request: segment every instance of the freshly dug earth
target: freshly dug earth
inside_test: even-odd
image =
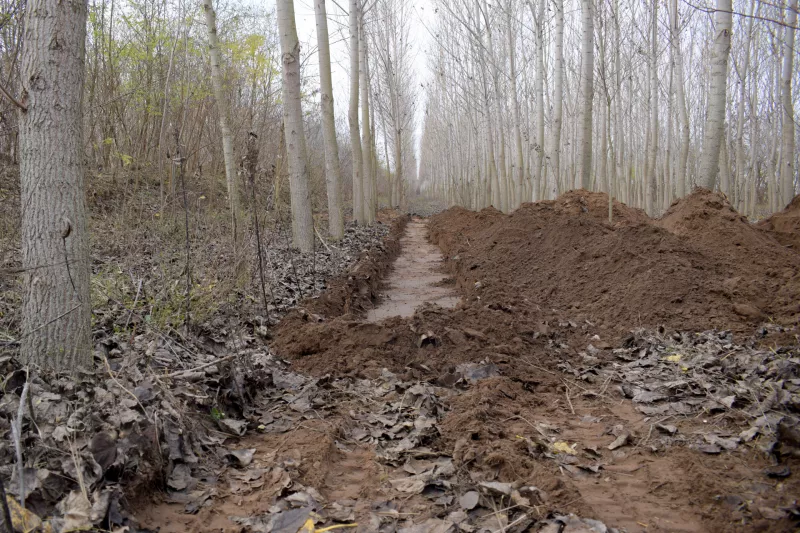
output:
[[[138,516],[150,527],[171,531],[288,532],[281,522],[308,502],[323,515],[320,524],[359,522],[358,531],[404,532],[587,531],[684,531],[689,532],[796,531],[800,441],[795,430],[800,401],[800,352],[796,341],[798,260],[767,231],[748,225],[720,196],[700,190],[676,205],[661,220],[651,221],[643,212],[615,203],[610,224],[606,195],[574,191],[553,202],[529,203],[510,216],[489,208],[476,214],[454,207],[430,219],[430,239],[441,247],[462,302],[451,310],[425,303],[410,317],[367,323],[365,311],[380,299],[382,284],[398,254],[415,253],[399,246],[406,219],[394,220],[383,246],[368,255],[317,299],[307,300],[280,322],[270,348],[292,366],[273,374],[273,385],[262,392],[269,403],[252,406],[246,437],[228,446],[252,451],[252,465],[213,471],[213,495],[194,516],[175,503],[144,506]]]
[[[700,189],[672,206],[661,220],[651,221],[643,212],[615,203],[613,223],[607,222],[607,195],[574,190],[555,201],[527,204],[508,217],[490,209],[477,213],[455,208],[431,219],[431,235],[451,260],[460,285],[473,297],[480,297],[485,301],[527,300],[526,307],[558,310],[621,334],[633,327],[658,327],[697,330],[712,328],[731,329],[739,333],[753,333],[754,325],[767,319],[782,325],[796,325],[800,316],[800,257],[779,243],[774,232],[751,226],[721,195]]]
[[[797,195],[784,210],[771,216],[757,225],[759,227],[769,231],[780,243],[797,253],[800,253],[800,195]]]
[[[386,368],[403,378],[461,390],[449,400],[432,449],[448,455],[467,475],[464,483],[493,480],[540,488],[547,496],[540,513],[573,513],[632,531],[791,531],[795,526],[787,510],[800,490],[794,471],[799,466],[793,454],[768,453],[744,443],[734,451],[708,456],[703,440],[744,431],[751,422],[727,410],[647,418],[622,395],[612,351],[630,340],[630,330],[646,327],[688,335],[709,329],[732,330],[736,341],[747,347],[786,345],[786,361],[797,361],[797,321],[800,314],[800,260],[769,231],[749,224],[720,195],[701,190],[673,206],[661,220],[650,220],[642,211],[614,202],[612,223],[608,222],[608,197],[603,194],[573,191],[552,202],[528,203],[509,216],[490,208],[477,213],[454,207],[430,219],[430,238],[442,248],[452,275],[465,300],[454,310],[424,304],[411,319],[389,319],[377,324],[365,323],[358,314],[312,315],[301,309],[280,324],[273,347],[280,356],[291,358],[293,369],[316,376],[348,376],[354,379],[377,379]],[[537,438],[579,446],[579,462],[546,459]],[[776,481],[763,473],[778,461],[792,472],[788,479]],[[674,425],[680,438],[663,447],[658,424]],[[465,368],[491,369],[486,380],[464,380]],[[625,447],[610,451],[606,448],[624,433]],[[587,458],[597,458],[603,467],[586,466]],[[422,516],[446,516],[429,509]]]

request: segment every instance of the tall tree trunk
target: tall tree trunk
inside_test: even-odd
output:
[[[580,168],[579,177],[582,187],[588,190],[591,186],[592,148],[592,122],[594,58],[594,45],[593,41],[594,29],[594,0],[582,0],[582,40],[581,53],[582,57],[581,72],[581,116],[579,145],[580,151],[578,163]]]
[[[333,239],[340,240],[344,235],[343,219],[341,208],[341,192],[340,187],[341,175],[335,124],[329,41],[325,0],[315,0],[314,4],[319,55],[320,81],[322,124],[322,131],[325,148],[326,170],[326,186],[328,206],[329,233]]]
[[[784,52],[781,82],[781,103],[783,119],[782,124],[782,149],[781,176],[782,206],[787,205],[792,199],[795,193],[794,181],[795,128],[792,91],[795,31],[794,27],[797,23],[798,0],[788,0],[785,33],[783,44]]]
[[[550,155],[557,194],[563,192],[561,186],[561,141],[563,117],[563,88],[564,66],[563,44],[564,40],[564,11],[563,0],[554,0],[555,8],[555,45],[554,86],[553,91],[554,103]]]
[[[622,83],[620,42],[621,40],[621,31],[619,19],[619,4],[618,0],[614,0],[613,9],[615,28],[614,57],[615,71],[615,83],[616,95],[614,107],[615,107],[615,133],[614,138],[617,144],[616,151],[615,180],[619,189],[618,195],[625,202],[629,202],[628,194],[627,179],[625,169],[625,145],[623,132],[624,130],[624,118],[622,104]]]
[[[759,163],[757,159],[757,149],[758,143],[751,141],[749,192],[747,198],[746,214],[750,217],[755,217],[755,210],[757,203],[757,183],[759,175]],[[757,84],[752,84],[754,85],[751,103],[751,115],[756,116],[758,105],[757,94],[758,96],[758,88]],[[758,132],[758,122],[754,121],[751,133],[753,139],[757,138]]]
[[[516,63],[516,44],[515,40],[516,32],[512,30],[512,20],[511,11],[509,8],[507,17],[511,82],[512,100],[514,111],[515,159],[515,191],[512,208],[516,209],[523,200],[524,168],[521,127],[520,118],[520,107],[518,95]]]
[[[222,134],[223,153],[227,188],[230,206],[233,242],[235,251],[239,249],[240,233],[239,224],[240,216],[238,184],[235,166],[233,147],[233,137],[229,123],[228,105],[223,88],[223,76],[220,65],[221,59],[217,32],[215,11],[211,0],[203,0],[203,8],[205,13],[209,43],[209,50],[213,90],[218,110],[220,127]]]
[[[744,133],[745,105],[746,97],[747,78],[750,62],[750,50],[752,38],[755,8],[755,0],[751,0],[750,4],[749,13],[750,17],[747,23],[747,32],[745,37],[744,58],[744,62],[742,67],[739,72],[739,97],[737,115],[737,124],[735,158],[735,183],[734,194],[737,208],[741,210],[746,208],[746,202],[741,201],[746,197],[747,191],[745,181],[745,161],[743,137]]]
[[[493,66],[493,74],[492,79],[495,97],[495,116],[497,123],[497,132],[499,143],[499,153],[496,159],[497,172],[498,176],[496,182],[498,184],[497,191],[498,205],[494,206],[504,212],[508,212],[507,193],[508,191],[507,182],[505,144],[503,119],[501,105],[502,100],[499,82],[499,79],[502,74],[497,66],[492,31],[492,26],[489,20],[487,0],[483,0],[483,8],[478,8],[483,14],[487,36],[487,45],[489,58]]]
[[[350,141],[352,153],[352,200],[353,222],[360,224],[364,223],[363,178],[362,169],[363,159],[359,121],[359,34],[360,0],[351,0],[349,16],[350,46],[350,87],[349,110],[348,116],[349,122]]]
[[[20,354],[23,361],[50,369],[74,371],[92,364],[90,318],[91,308],[89,287],[90,271],[85,199],[82,101],[85,73],[85,47],[87,16],[87,2],[72,0],[29,0],[27,4],[20,72],[23,99],[28,109],[19,115],[19,134],[22,217],[22,266],[25,273]]]
[[[672,178],[673,136],[673,127],[674,107],[673,103],[674,81],[674,63],[671,59],[669,69],[669,81],[667,97],[667,117],[666,140],[666,153],[664,159],[664,186],[661,210],[666,211],[672,203]]]
[[[659,111],[658,100],[657,51],[657,31],[658,23],[657,12],[658,2],[652,2],[651,45],[649,61],[650,91],[649,105],[650,119],[650,131],[648,143],[647,164],[647,188],[649,192],[646,199],[647,205],[648,215],[655,216],[658,204],[657,161],[659,131],[658,122],[658,115]]]
[[[359,19],[359,44],[360,84],[361,98],[360,96],[362,134],[361,143],[363,187],[363,203],[364,219],[367,224],[373,224],[375,216],[372,165],[372,157],[369,100],[369,83],[367,65],[367,49],[366,34],[364,30],[364,15],[361,11]]]
[[[686,175],[690,143],[690,131],[688,111],[685,95],[683,61],[680,40],[679,13],[677,0],[672,0],[672,18],[671,22],[672,46],[672,52],[674,57],[676,81],[676,100],[680,122],[680,146],[677,159],[677,165],[675,173],[676,193],[678,198],[685,196],[687,179]]]
[[[304,252],[312,252],[314,248],[314,233],[306,152],[306,143],[302,113],[300,67],[300,46],[297,35],[294,14],[293,0],[277,0],[277,13],[280,36],[283,81],[282,85],[284,130],[289,167],[293,239],[295,246]]]
[[[545,0],[539,0],[538,14],[534,9],[533,0],[528,0],[528,5],[535,24],[534,33],[536,37],[536,72],[534,82],[534,96],[536,103],[536,144],[535,148],[536,156],[536,167],[535,174],[539,189],[544,192],[541,199],[545,199],[547,189],[546,184],[547,177],[543,171],[545,154],[544,147],[544,16]],[[537,183],[533,187],[534,195],[533,200],[537,200],[535,193],[537,189]],[[563,5],[562,7],[562,23],[563,21]],[[563,26],[561,37],[563,41]],[[556,9],[560,9],[557,4]]]
[[[731,45],[732,15],[732,0],[716,0],[715,23],[714,27],[715,37],[712,55],[711,85],[708,108],[703,139],[701,160],[698,180],[701,185],[709,189],[713,189],[717,181],[719,166],[721,145],[724,135],[728,62]]]
[[[729,194],[731,175],[730,162],[728,152],[727,126],[723,133],[723,139],[721,144],[720,153],[719,173],[720,181],[720,191],[725,194]]]

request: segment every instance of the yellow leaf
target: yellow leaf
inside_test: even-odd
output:
[[[53,533],[53,526],[48,522],[43,522],[37,515],[26,509],[23,509],[17,501],[12,497],[7,495],[6,499],[11,517],[12,527],[15,532],[26,533],[31,533],[35,531],[40,531],[44,533]]]
[[[675,354],[677,355],[672,355],[665,358],[666,361],[673,362],[680,362],[682,358],[682,354]]]
[[[551,447],[552,451],[559,453],[564,453],[572,455],[576,455],[577,451],[575,449],[576,443],[571,446],[566,442],[560,441],[552,444]]]
[[[346,524],[342,524],[331,526],[325,528],[319,529],[315,528],[314,518],[309,518],[303,525],[297,533],[324,533],[332,530],[346,528],[353,528],[358,526],[358,523]]]

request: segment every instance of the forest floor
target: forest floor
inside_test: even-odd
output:
[[[72,450],[55,466],[52,447],[39,446],[27,489],[33,500],[60,500],[57,514],[68,519],[126,531],[296,533],[311,519],[310,531],[338,525],[388,533],[509,532],[796,531],[798,526],[800,489],[800,328],[800,200],[755,226],[735,212],[723,196],[698,189],[657,220],[617,202],[609,223],[607,195],[574,190],[553,201],[527,204],[508,216],[490,208],[477,213],[454,207],[433,216],[431,204],[410,209],[423,217],[382,212],[383,232],[355,240],[368,244],[346,271],[328,278],[320,295],[303,299],[274,326],[229,311],[177,337],[109,335],[102,359],[112,362],[87,384],[71,388],[53,377],[41,378],[39,397],[45,405],[59,405],[53,395],[89,390],[101,424],[80,413],[81,397],[73,399],[67,428],[85,435],[61,438]],[[6,377],[6,389],[18,391],[26,378],[17,366]],[[15,412],[14,393],[0,397],[0,414]],[[69,482],[82,479],[89,489],[82,498]],[[37,406],[39,424],[53,413]]]
[[[136,506],[142,525],[164,531],[238,531],[295,533],[309,517],[319,527],[358,523],[358,531],[446,532],[793,531],[798,527],[800,373],[797,328],[800,315],[800,255],[794,246],[798,204],[758,227],[747,222],[719,195],[700,190],[672,207],[660,220],[650,220],[643,212],[614,203],[614,222],[607,222],[607,196],[575,190],[554,201],[526,205],[510,216],[489,209],[476,213],[454,207],[427,220],[398,218],[392,224],[392,252],[372,259],[374,271],[387,280],[373,310],[364,296],[367,279],[356,272],[288,314],[279,325],[270,349],[289,362],[249,425],[282,418],[280,430],[251,431],[233,446],[244,458],[201,476],[198,486],[215,494],[187,515],[185,503],[141,501]],[[407,308],[414,297],[420,303],[411,316],[374,319]],[[437,244],[444,258],[436,258],[430,244]],[[434,303],[444,289],[446,307]],[[430,243],[418,239],[426,226]]]

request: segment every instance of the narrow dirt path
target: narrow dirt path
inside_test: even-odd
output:
[[[382,294],[381,302],[366,315],[369,322],[377,322],[393,316],[408,317],[412,316],[416,308],[426,303],[434,303],[445,308],[453,308],[461,300],[454,287],[445,285],[447,278],[442,269],[443,257],[438,247],[430,243],[427,238],[428,233],[427,220],[415,218],[407,225],[405,234],[401,240],[402,250],[400,255],[396,260],[392,271],[386,280],[386,288]]]

